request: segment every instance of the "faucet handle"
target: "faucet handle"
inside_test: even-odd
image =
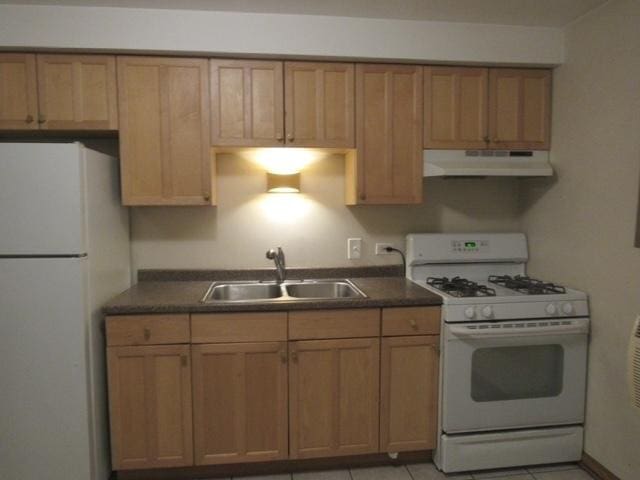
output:
[[[269,249],[266,253],[266,258],[271,260],[275,258],[276,254],[276,251],[273,249]]]

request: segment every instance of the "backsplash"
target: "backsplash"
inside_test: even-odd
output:
[[[415,206],[367,206],[347,207],[344,203],[344,158],[340,155],[328,155],[307,166],[301,173],[301,194],[266,194],[266,170],[248,158],[231,154],[218,156],[217,163],[218,206],[213,208],[193,207],[153,207],[132,209],[132,260],[134,269],[169,268],[203,269],[220,268],[264,268],[273,266],[265,257],[265,250],[282,245],[286,254],[287,265],[294,267],[353,266],[401,263],[398,255],[375,256],[375,242],[390,243],[404,250],[404,237],[408,232],[515,231],[519,230],[518,197],[518,180],[494,178],[482,179],[424,179],[424,202]],[[362,238],[362,255],[360,260],[347,260],[347,239],[351,237]]]

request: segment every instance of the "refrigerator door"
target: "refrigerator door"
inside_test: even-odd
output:
[[[96,478],[91,465],[93,436],[91,431],[87,365],[87,258],[0,258],[0,366],[0,385],[2,389],[2,400],[0,404],[0,430],[2,438],[0,442],[0,478],[29,480],[34,479],[60,480]]]
[[[3,229],[0,238],[0,256],[35,255],[47,256],[56,255],[80,255],[86,253],[85,240],[85,207],[83,145],[76,143],[0,143],[0,223]]]

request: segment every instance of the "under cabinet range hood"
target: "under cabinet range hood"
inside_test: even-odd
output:
[[[553,170],[549,161],[549,151],[518,151],[496,150],[425,150],[423,156],[425,177],[475,177],[498,176],[528,177],[535,176],[553,176]]]

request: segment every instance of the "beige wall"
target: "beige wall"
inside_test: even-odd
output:
[[[93,49],[112,51],[136,52],[197,53],[231,55],[254,55],[322,57],[423,62],[453,62],[554,65],[562,63],[565,54],[562,28],[527,26],[478,24],[468,23],[344,17],[309,15],[265,14],[231,12],[74,6],[16,5],[0,5],[0,46],[7,48]]]
[[[636,218],[640,164],[640,2],[636,0],[611,1],[567,28],[567,60],[554,74],[552,160],[557,173],[557,181],[538,181],[523,184],[523,224],[531,245],[530,272],[565,283],[589,292],[593,323],[589,364],[585,450],[623,480],[640,479],[640,411],[631,407],[625,378],[627,346],[632,323],[640,311],[640,249],[633,247]]]
[[[348,207],[344,205],[344,159],[339,155],[320,158],[303,169],[301,180],[303,195],[265,194],[266,178],[265,170],[247,158],[229,155],[219,158],[217,167],[219,192],[218,206],[214,208],[132,208],[132,253],[134,268],[216,268],[271,267],[263,255],[268,248],[280,245],[286,250],[288,266],[329,266],[364,265],[401,262],[397,256],[374,256],[374,242],[389,242],[404,249],[404,235],[410,232],[469,231],[513,231],[518,229],[517,195],[518,181],[513,179],[425,180],[425,201],[420,206],[366,206]],[[346,260],[347,237],[361,237],[363,241],[363,255],[361,260]]]

